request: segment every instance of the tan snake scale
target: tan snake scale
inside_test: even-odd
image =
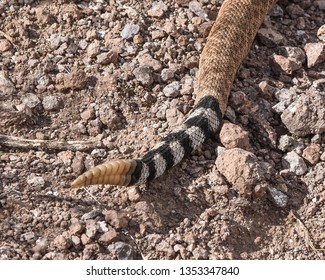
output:
[[[160,142],[150,151],[141,158],[133,160],[126,159],[109,161],[93,168],[81,175],[72,183],[72,187],[78,187],[96,184],[129,185],[141,184],[156,178],[175,165],[219,130],[222,122],[222,118],[227,106],[229,94],[238,68],[248,53],[260,25],[276,0],[224,0],[216,20],[211,30],[205,46],[200,58],[198,82],[198,88],[196,92],[196,105],[183,124]]]

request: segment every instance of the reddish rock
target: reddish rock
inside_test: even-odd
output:
[[[140,66],[145,66],[152,67],[154,71],[158,71],[162,69],[162,63],[157,60],[152,58],[152,56],[148,53],[146,53],[137,57],[139,62]]]
[[[56,247],[61,250],[65,250],[71,247],[72,244],[70,239],[69,239],[63,234],[61,235],[56,236],[52,243],[52,245]]]
[[[60,75],[56,76],[59,80],[57,84],[57,88],[60,90],[66,90],[70,89],[75,90],[80,90],[85,88],[87,84],[88,80],[87,74],[81,69],[75,68],[71,73],[63,75],[63,80],[61,83],[60,80]]]
[[[265,81],[261,81],[258,86],[260,90],[260,93],[263,98],[267,100],[272,100],[274,96],[274,94],[276,90],[276,88],[268,84],[269,83]]]
[[[307,67],[310,68],[325,61],[325,43],[321,42],[317,43],[307,43],[304,48],[306,52],[307,60]]]
[[[108,231],[101,235],[100,239],[99,237],[99,242],[104,243],[106,245],[107,245],[115,241],[116,241],[118,235],[117,234],[116,230],[114,228],[110,227]]]
[[[248,132],[244,130],[244,129],[237,125],[229,122],[224,122],[224,123],[219,134],[221,143],[227,148],[241,148],[245,150],[249,150],[250,148],[248,133]]]
[[[113,51],[108,51],[110,52],[104,52],[97,55],[97,63],[101,64],[102,65],[106,65],[111,63],[116,64],[118,61],[118,53],[117,53]]]
[[[236,112],[243,114],[250,114],[256,112],[258,109],[258,105],[252,102],[243,91],[235,91],[237,92],[233,92],[230,94],[229,105],[233,108],[234,108]]]
[[[79,234],[84,231],[85,228],[83,224],[79,222],[74,222],[76,223],[72,223],[70,226],[69,231],[71,235]]]
[[[85,110],[81,113],[80,114],[81,118],[86,121],[91,120],[89,119],[94,119],[95,117],[95,112],[94,108],[89,108]]]
[[[321,148],[319,144],[311,143],[309,146],[304,149],[302,157],[303,156],[310,164],[314,165],[319,161],[320,157]]]
[[[11,44],[9,40],[5,39],[0,39],[0,52],[5,52],[9,50],[10,50],[11,46]]]
[[[275,72],[283,72],[286,74],[291,74],[295,71],[302,68],[302,64],[303,64],[306,58],[305,54],[304,54],[303,50],[297,47],[285,47],[281,48],[281,55],[275,54],[271,57],[270,62],[272,67]]]
[[[117,229],[126,227],[128,225],[129,219],[126,213],[122,211],[121,211],[110,210],[105,213],[105,221],[110,225]]]
[[[253,194],[259,197],[264,195],[268,184],[266,181],[266,177],[269,170],[267,170],[262,162],[258,161],[257,157],[253,153],[237,148],[225,150],[223,154],[219,156],[216,161],[216,165],[218,170],[236,190],[237,192],[245,197],[249,197]]]
[[[72,3],[70,4],[63,4],[62,10],[61,13],[63,14],[67,14],[73,17],[73,18],[80,19],[83,15],[82,11],[80,10],[76,4]]]

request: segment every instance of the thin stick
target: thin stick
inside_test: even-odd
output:
[[[94,196],[86,189],[88,188],[83,187],[82,189],[93,199],[105,210],[108,211],[108,209]]]
[[[58,150],[62,150],[83,151],[90,150],[95,148],[99,148],[103,147],[102,141],[92,139],[87,141],[71,141],[49,140],[28,139],[0,134],[0,145],[12,148],[27,149],[41,149]]]
[[[321,248],[315,248],[314,244],[313,243],[308,229],[298,216],[292,210],[292,214],[293,216],[301,227],[305,235],[301,237],[306,238],[307,244],[313,249],[311,250],[318,251],[325,251],[325,249]]]
[[[135,244],[140,253],[142,258],[144,259],[142,260],[146,260],[146,258],[143,253],[139,245],[133,236],[126,230],[124,230],[124,234],[130,237]]]

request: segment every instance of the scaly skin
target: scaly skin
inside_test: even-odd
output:
[[[126,185],[132,185],[144,183],[158,177],[173,166],[177,164],[210,137],[218,131],[222,122],[222,118],[227,106],[229,94],[238,68],[248,53],[257,31],[266,15],[276,0],[224,0],[217,18],[211,30],[205,47],[201,55],[199,69],[199,85],[196,94],[196,106],[181,127],[163,139],[161,143],[157,145],[140,159],[132,160],[114,160],[95,167],[78,177],[71,185],[75,188],[95,184]]]

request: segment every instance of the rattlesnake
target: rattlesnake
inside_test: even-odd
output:
[[[196,92],[196,104],[184,123],[178,128],[166,137],[157,145],[140,159],[128,160],[130,159],[113,160],[97,166],[80,175],[71,185],[75,188],[94,184],[129,185],[137,185],[153,180],[178,163],[209,138],[217,133],[220,128],[227,105],[229,93],[238,68],[248,52],[258,29],[267,13],[277,0],[224,0],[215,22],[212,27],[206,44],[200,57],[198,83],[198,88]]]

